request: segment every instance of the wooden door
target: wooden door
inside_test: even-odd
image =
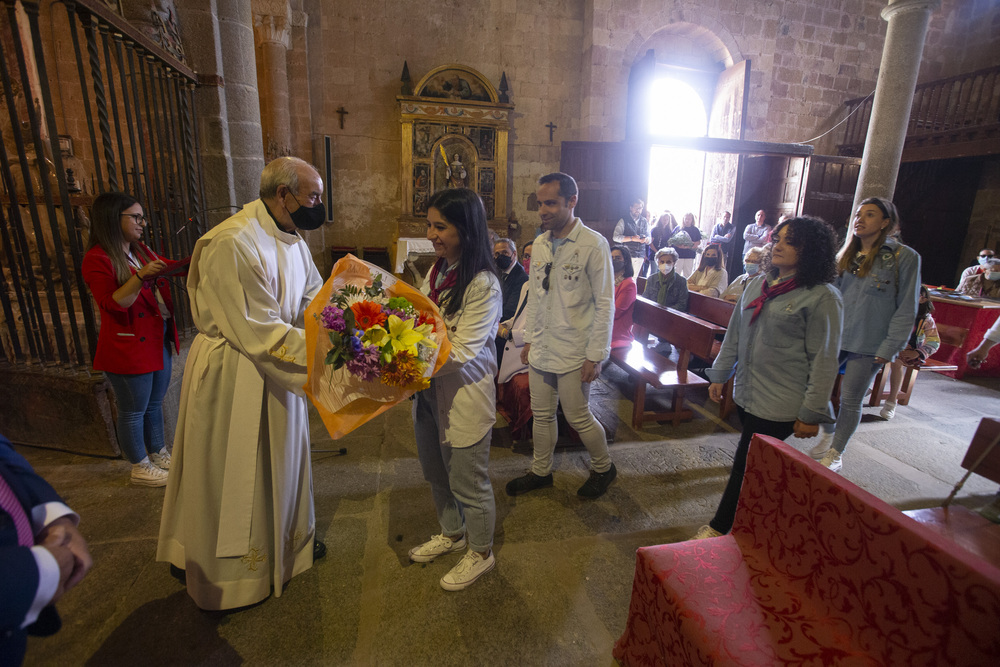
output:
[[[806,157],[786,155],[741,155],[737,183],[734,216],[737,238],[728,268],[730,272],[737,271],[733,276],[742,273],[743,232],[747,226],[753,223],[757,210],[764,210],[769,222],[775,223],[782,214],[795,215],[800,209],[808,161]]]
[[[610,241],[617,221],[627,212],[629,199],[636,196],[646,199],[649,175],[649,145],[639,143],[580,142],[562,142],[560,170],[576,178],[580,192],[575,214],[588,226],[602,234]]]
[[[818,155],[811,157],[801,213],[817,217],[826,221],[835,229],[842,240],[852,213],[853,200],[857,186],[861,158]]]

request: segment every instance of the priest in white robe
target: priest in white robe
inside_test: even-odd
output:
[[[317,171],[301,159],[284,157],[268,163],[261,176],[260,198],[205,234],[195,245],[187,285],[194,321],[199,332],[191,346],[185,367],[172,460],[160,528],[157,558],[185,570],[188,593],[202,610],[229,609],[257,603],[270,595],[281,596],[283,584],[310,567],[326,550],[315,538],[307,399],[302,391],[307,375],[304,311],[323,284],[307,246],[295,229],[316,229],[326,217],[321,200],[323,184]]]

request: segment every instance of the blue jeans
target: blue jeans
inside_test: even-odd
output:
[[[479,441],[468,447],[451,447],[440,443],[436,401],[432,390],[416,393],[413,408],[413,415],[418,456],[426,480],[430,483],[434,502],[442,534],[451,537],[466,534],[470,550],[482,553],[489,552],[493,544],[496,517],[495,500],[488,471],[491,436],[491,430]]]
[[[839,413],[835,424],[823,424],[822,428],[825,433],[834,433],[832,447],[842,454],[847,444],[859,425],[866,391],[871,385],[882,364],[876,363],[874,355],[864,355],[845,351],[841,351],[839,358],[845,369],[841,385]]]
[[[165,447],[162,404],[171,379],[172,357],[166,342],[163,349],[163,370],[140,374],[127,374],[103,373],[114,389],[118,411],[117,434],[119,445],[128,460],[133,464],[142,461],[150,453],[158,452]]]

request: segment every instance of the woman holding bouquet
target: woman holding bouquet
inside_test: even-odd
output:
[[[491,434],[495,418],[496,394],[494,378],[497,372],[495,340],[502,309],[501,286],[495,270],[484,205],[476,193],[464,187],[436,192],[428,202],[427,237],[433,243],[438,258],[421,289],[440,307],[451,346],[450,356],[426,389],[415,395],[413,415],[418,454],[425,478],[429,482],[442,532],[409,551],[410,561],[427,563],[442,555],[468,549],[462,559],[439,582],[446,591],[463,590],[496,565],[492,549],[496,513],[494,497],[488,471]]]

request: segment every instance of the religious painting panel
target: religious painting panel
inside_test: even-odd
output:
[[[428,164],[415,164],[413,171],[413,215],[420,216],[426,215],[430,181],[429,168]]]
[[[491,196],[481,196],[486,212],[487,219],[490,220],[495,217],[495,207],[494,198]]]
[[[491,161],[494,157],[495,137],[495,131],[491,128],[482,128],[474,127],[469,129],[468,136],[477,149],[480,159],[487,161]]]
[[[479,173],[479,179],[478,192],[482,195],[490,195],[494,193],[495,179],[495,171],[491,168],[482,168]]]
[[[474,174],[476,161],[475,151],[463,140],[456,137],[446,137],[441,143],[437,152],[434,157],[434,174],[433,181],[435,191],[446,188],[471,187],[469,186],[476,181],[470,177]]]
[[[439,124],[425,123],[414,123],[413,158],[429,158],[433,149],[434,145],[445,135],[445,127]]]
[[[465,69],[454,68],[444,70],[432,75],[417,92],[417,96],[422,97],[438,98],[456,100],[491,102],[496,101],[488,87],[472,72]]]

